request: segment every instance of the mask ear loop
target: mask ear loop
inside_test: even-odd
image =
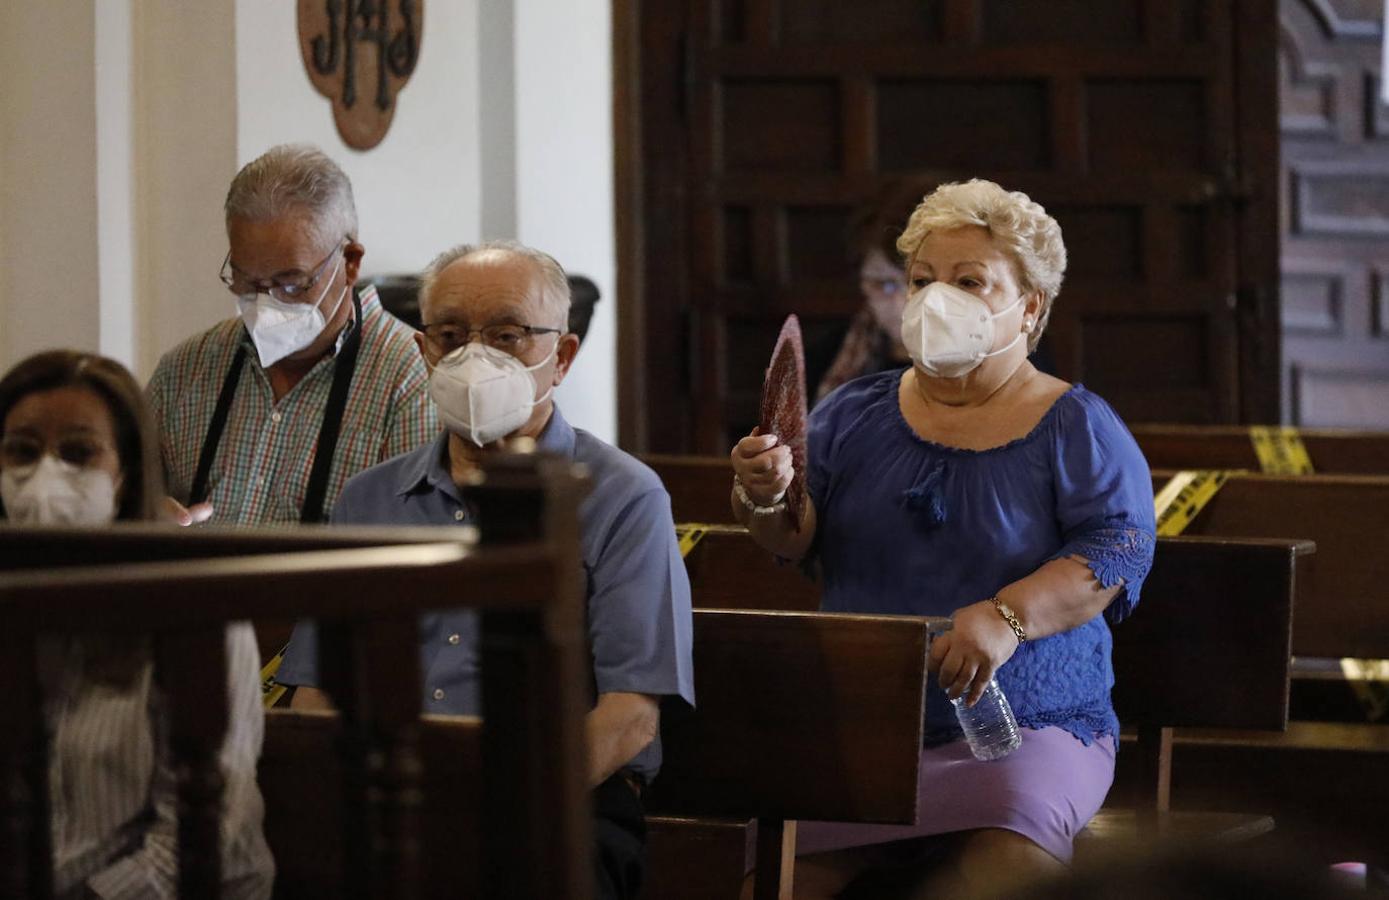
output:
[[[982,360],[997,356],[1007,352],[1013,348],[1017,343],[1023,339],[1024,333],[1020,331],[1015,338],[1002,348],[994,351],[982,353],[975,358]]]
[[[1005,346],[997,350],[983,353],[975,358],[981,361],[1008,352],[1020,341],[1024,338],[1025,334],[1030,334],[1030,327],[1027,332],[1021,331]],[[1016,301],[1002,310],[989,316],[989,320],[995,320],[1009,313],[1015,307],[1024,302],[1026,295],[1020,293]],[[1025,322],[1031,321],[1026,318],[1026,310],[1024,309]]]
[[[324,316],[325,328],[329,324],[338,313],[351,285],[345,284],[334,307],[332,312]],[[337,264],[335,264],[332,275],[328,278],[328,285],[331,285],[331,281],[335,278],[343,262],[343,257],[340,256]],[[328,288],[327,284],[317,301],[313,304],[316,310]]]
[[[554,346],[547,356],[535,365],[524,367],[527,372],[533,372],[549,363],[551,359],[557,356],[558,345],[563,336],[562,334],[557,334]],[[536,406],[547,401],[554,392],[555,387],[552,383],[542,396],[534,400],[532,404],[532,410]]]

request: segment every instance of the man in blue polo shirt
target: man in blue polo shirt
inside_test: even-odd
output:
[[[693,704],[690,589],[674,535],[669,496],[656,475],[636,459],[566,422],[550,396],[571,366],[580,341],[566,329],[570,293],[562,267],[549,255],[511,242],[457,247],[440,255],[426,270],[420,291],[423,330],[415,337],[430,373],[429,389],[446,430],[433,443],[373,467],[351,479],[338,497],[331,521],[343,524],[437,525],[472,521],[463,489],[482,457],[515,436],[533,437],[541,449],[586,465],[593,487],[580,509],[581,550],[587,577],[589,639],[597,697],[586,724],[591,784],[595,791],[598,897],[635,898],[641,881],[645,840],[640,792],[660,767],[659,701],[673,695]],[[427,615],[420,627],[425,712],[476,715],[480,710],[476,615],[460,611]],[[316,633],[312,623],[298,625],[276,679],[297,687],[291,706],[323,709],[329,701],[316,687]]]

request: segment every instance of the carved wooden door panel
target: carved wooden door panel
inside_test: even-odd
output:
[[[1284,419],[1305,426],[1389,428],[1389,108],[1379,100],[1382,0],[1281,0],[1279,57],[1284,176],[1283,255]]]
[[[1030,193],[1062,223],[1071,263],[1048,332],[1060,375],[1104,394],[1128,420],[1229,422],[1278,416],[1275,0],[688,0],[640,5],[643,330],[645,396],[639,428],[624,430],[624,440],[655,451],[722,453],[755,422],[763,368],[784,315],[799,313],[809,342],[852,314],[860,301],[843,245],[849,212],[892,178],[926,185],[978,176]]]

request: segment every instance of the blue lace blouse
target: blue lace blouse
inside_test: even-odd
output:
[[[813,410],[809,425],[807,483],[818,513],[816,549],[824,581],[823,608],[832,611],[949,616],[955,609],[987,598],[1051,560],[1074,555],[1085,558],[1102,586],[1125,585],[1102,615],[1067,632],[1024,643],[996,675],[1022,726],[1059,726],[1086,743],[1119,730],[1109,693],[1113,683],[1109,622],[1120,622],[1136,605],[1155,547],[1154,503],[1148,466],[1132,436],[1110,406],[1078,384],[1059,398],[1029,435],[983,452],[948,447],[921,439],[902,417],[897,396],[901,369],[857,379],[836,390]],[[926,719],[929,744],[961,736],[952,707],[933,681],[928,694]]]

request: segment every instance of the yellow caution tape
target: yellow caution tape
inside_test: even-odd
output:
[[[739,525],[716,523],[680,523],[675,525],[675,529],[682,558],[687,557],[704,536],[709,533],[728,534],[748,534],[747,529]]]
[[[1271,475],[1299,475],[1314,474],[1312,463],[1297,428],[1277,426],[1250,426],[1249,435],[1263,473]]]
[[[1229,477],[1230,472],[1211,470],[1182,471],[1175,474],[1170,481],[1159,490],[1155,497],[1155,508],[1158,536],[1179,536],[1216,494]]]
[[[287,687],[276,682],[274,677],[283,661],[285,652],[289,648],[286,644],[261,670],[263,704],[267,708],[273,707],[287,691]]]
[[[1383,719],[1389,711],[1389,660],[1380,660],[1344,658],[1339,661],[1342,673],[1364,710],[1369,721],[1374,722]]]

